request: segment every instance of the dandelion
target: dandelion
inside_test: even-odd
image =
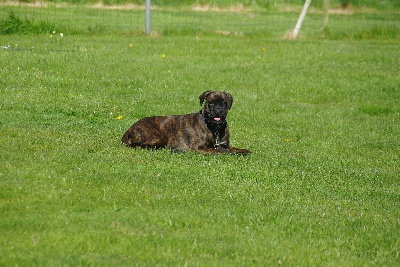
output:
[[[292,141],[288,138],[283,140],[285,141],[283,142],[289,143]]]
[[[166,56],[165,54],[162,54],[162,55],[163,60]]]
[[[133,48],[133,44],[131,42],[129,45],[129,48]]]
[[[117,118],[117,120],[119,120],[123,119],[123,116],[121,115],[120,114]]]
[[[264,46],[261,50],[262,50],[263,52],[267,50],[266,49]]]

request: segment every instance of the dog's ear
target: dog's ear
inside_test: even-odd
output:
[[[228,108],[230,109],[233,103],[233,98],[231,94],[224,92],[225,96],[226,96],[226,100],[228,104]]]
[[[208,90],[210,91],[207,91],[203,93],[199,96],[200,101],[200,105],[203,105],[203,103],[206,98],[212,91]]]

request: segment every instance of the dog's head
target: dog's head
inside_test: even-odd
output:
[[[203,114],[206,118],[206,119],[212,123],[224,123],[226,119],[228,112],[232,105],[233,101],[233,97],[229,93],[223,92],[211,91],[207,91],[199,96],[201,106],[205,102],[203,109]]]

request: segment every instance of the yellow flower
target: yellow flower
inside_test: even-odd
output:
[[[265,49],[264,47],[260,50],[265,51],[266,51],[266,47]]]
[[[163,60],[166,56],[165,54],[162,54],[162,55]]]
[[[129,48],[133,48],[133,44],[131,42],[129,45]]]
[[[120,115],[116,118],[119,120],[123,119],[123,117],[124,116]]]
[[[285,141],[284,142],[288,143],[292,141],[288,138],[283,140]]]

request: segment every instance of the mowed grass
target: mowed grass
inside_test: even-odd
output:
[[[145,15],[144,6],[125,6],[121,4],[115,6],[103,5],[97,6],[74,4],[63,4],[63,5],[39,3],[33,8],[29,3],[14,5],[7,2],[0,5],[0,34],[24,34],[28,33],[43,34],[51,34],[54,30],[68,35],[109,34],[143,35],[145,30]],[[290,35],[296,25],[302,6],[278,4],[274,7],[270,6],[261,7],[257,5],[243,9],[239,6],[236,12],[234,6],[221,7],[219,11],[211,9],[207,11],[201,11],[192,6],[181,5],[171,6],[167,5],[152,5],[150,33],[155,36],[166,35],[178,35],[215,34],[241,36],[262,36],[277,39]],[[308,13],[301,29],[300,38],[311,39],[396,39],[400,38],[399,20],[400,10],[389,3],[380,8],[373,7],[365,8],[354,6],[348,9],[341,9],[340,5],[332,3],[332,8],[327,27],[321,32],[323,16],[321,8],[318,3],[314,4]]]
[[[302,40],[297,42],[251,37],[203,35],[147,37],[56,35],[1,36],[0,45],[11,46],[0,50],[0,110],[0,265],[93,266],[143,265],[148,266],[327,266],[400,265],[400,210],[400,129],[399,44],[397,40]],[[234,104],[228,116],[232,145],[254,151],[250,156],[208,156],[190,152],[177,154],[166,150],[135,150],[120,146],[120,139],[125,130],[138,119],[145,116],[192,113],[200,110],[198,96],[206,90],[226,90],[234,96]]]

